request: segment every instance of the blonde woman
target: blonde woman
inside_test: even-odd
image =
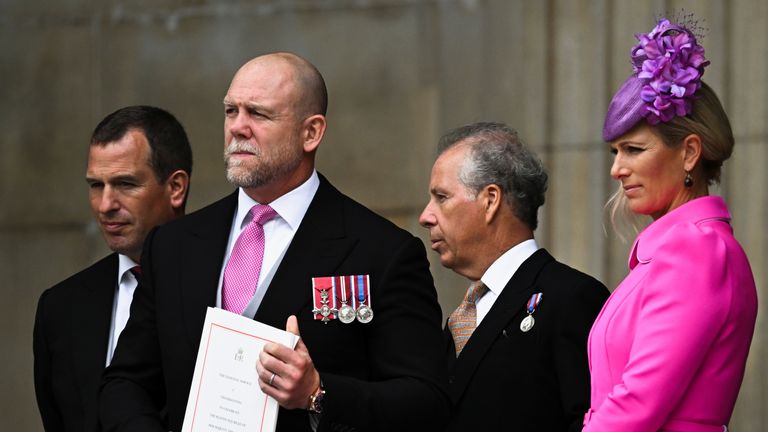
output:
[[[707,62],[702,48],[688,28],[662,19],[650,33],[637,36],[640,42],[631,52],[635,70],[612,99],[602,134],[615,156],[610,175],[620,183],[615,202],[617,209],[652,217],[654,221],[637,236],[629,256],[629,274],[614,291],[592,327],[588,344],[591,378],[591,407],[584,420],[584,432],[646,431],[719,432],[726,430],[743,377],[756,317],[757,302],[755,285],[748,260],[732,233],[730,212],[722,198],[709,195],[708,186],[719,181],[721,164],[730,156],[734,143],[729,121],[714,91],[700,80]]]

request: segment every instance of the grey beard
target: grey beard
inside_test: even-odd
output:
[[[224,157],[227,180],[236,187],[247,188],[255,188],[263,186],[283,177],[293,171],[301,163],[301,158],[297,157],[293,159],[283,158],[284,153],[271,154],[265,157],[265,152],[257,148],[246,142],[237,141],[234,137],[225,150]],[[246,151],[254,154],[258,161],[257,165],[250,170],[246,171],[237,168],[243,165],[242,161],[230,158],[231,154],[238,151]],[[275,159],[288,159],[285,163],[281,163]]]

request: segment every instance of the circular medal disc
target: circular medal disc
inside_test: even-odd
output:
[[[520,329],[524,332],[528,332],[534,326],[535,322],[535,320],[532,315],[529,315],[523,319],[520,325]]]
[[[357,313],[357,320],[362,323],[370,323],[373,317],[373,312],[371,308],[364,304],[358,308]]]
[[[328,317],[331,313],[330,307],[327,305],[323,305],[320,309],[320,314],[324,317]]]
[[[356,317],[355,310],[351,306],[344,304],[339,310],[339,319],[342,323],[346,324],[350,323],[354,321]]]

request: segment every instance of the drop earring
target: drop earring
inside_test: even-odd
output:
[[[686,172],[686,175],[684,181],[684,186],[688,188],[692,187],[694,182],[692,177],[689,172]]]

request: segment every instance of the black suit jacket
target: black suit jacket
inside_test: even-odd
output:
[[[581,431],[583,416],[590,404],[590,382],[586,350],[588,333],[609,293],[603,284],[591,277],[556,261],[546,250],[540,249],[525,261],[511,279],[456,359],[454,344],[447,326],[444,333],[448,348],[446,358],[449,374],[449,392],[454,408],[448,431],[492,431],[503,430],[527,432],[542,431]],[[520,323],[527,314],[526,305],[531,295],[538,292],[544,293],[541,302],[533,314],[535,325],[528,333],[520,331]]]
[[[448,401],[443,388],[441,314],[422,242],[340,193],[321,176],[320,186],[279,267],[256,314],[255,320],[283,329],[288,315],[297,315],[301,334],[321,377],[327,393],[319,430],[429,430],[438,426],[447,415]],[[156,410],[167,400],[169,429],[177,431],[181,428],[207,306],[214,306],[218,282],[237,199],[236,193],[202,210],[153,231],[146,240],[142,263],[143,277],[133,301],[130,318],[105,379],[101,394],[101,418],[106,431],[159,431],[163,429]],[[312,318],[311,277],[369,273],[374,317],[370,324],[330,322],[326,325]],[[277,428],[281,431],[310,430],[307,411],[280,409]]]
[[[54,431],[89,432],[98,430],[98,417],[97,404],[100,379],[105,365],[118,267],[118,256],[114,253],[45,291],[39,299],[33,334],[34,368],[34,381],[37,400],[45,431]]]

